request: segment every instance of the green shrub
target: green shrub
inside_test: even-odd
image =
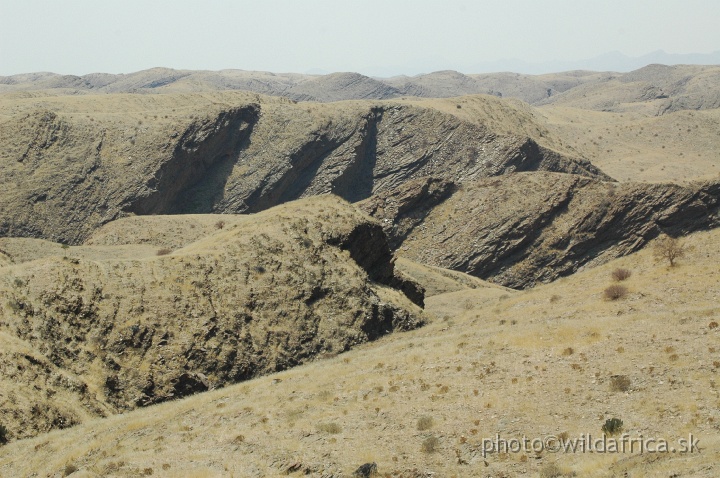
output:
[[[623,423],[621,419],[615,418],[611,418],[613,419],[608,419],[602,427],[603,432],[608,435],[613,435],[621,433],[623,428]]]
[[[8,442],[8,429],[2,424],[0,424],[0,445]]]

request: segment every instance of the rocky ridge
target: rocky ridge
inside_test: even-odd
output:
[[[381,226],[349,205],[333,197],[315,197],[250,216],[156,216],[121,220],[98,231],[90,246],[62,247],[49,244],[32,245],[33,239],[0,239],[0,247],[8,251],[13,264],[3,266],[0,284],[0,369],[2,421],[15,439],[56,428],[64,428],[85,420],[180,397],[285,369],[324,356],[331,356],[394,331],[409,330],[425,322],[420,308],[394,287],[403,288],[414,301],[422,304],[423,289],[394,270],[392,257]],[[29,262],[11,251],[31,250],[35,247],[57,252]],[[32,383],[40,393],[30,393]]]
[[[397,244],[399,254],[419,263],[460,271],[513,288],[528,288],[540,282],[546,282],[636,251],[660,234],[675,236],[720,226],[720,183],[716,181],[696,184],[686,187],[670,184],[653,184],[613,183],[575,175],[540,172],[512,174],[483,179],[458,185],[437,178],[406,184],[394,192],[381,194],[361,203],[361,207],[381,220],[392,244]]]
[[[0,141],[0,160],[6,173],[0,181],[4,186],[0,206],[0,235],[43,238],[78,245],[102,224],[127,215],[194,213],[253,213],[302,197],[331,193],[353,202],[399,187],[404,182],[428,176],[439,177],[459,184],[476,178],[500,175],[515,171],[556,171],[609,179],[589,162],[552,151],[531,139],[494,132],[481,124],[430,108],[405,104],[361,102],[303,106],[281,99],[263,98],[234,93],[216,96],[212,102],[200,95],[121,96],[117,97],[69,98],[55,104],[48,100],[29,108],[26,102],[15,103],[0,124],[6,133]],[[121,116],[105,109],[117,102],[143,106]]]

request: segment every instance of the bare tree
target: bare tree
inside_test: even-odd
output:
[[[664,235],[655,240],[653,252],[654,257],[658,260],[668,260],[670,267],[674,267],[677,259],[684,257],[686,252],[686,247],[679,239]]]

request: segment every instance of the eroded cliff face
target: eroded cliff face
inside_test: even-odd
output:
[[[7,168],[0,206],[0,235],[38,237],[74,244],[81,243],[104,223],[128,215],[199,213],[254,213],[301,198],[332,193],[357,204],[382,221],[392,249],[426,263],[463,271],[513,287],[525,287],[563,275],[603,258],[634,251],[657,234],[713,226],[715,189],[710,185],[693,188],[644,184],[610,186],[610,179],[586,160],[569,158],[541,146],[529,138],[498,134],[476,116],[463,117],[436,109],[399,102],[352,102],[318,105],[230,93],[212,104],[198,95],[119,96],[128,110],[120,115],[103,110],[103,99],[84,100],[82,113],[65,103],[11,115],[4,120],[0,162]],[[409,288],[404,289],[419,303],[422,299]],[[483,100],[475,98],[472,108],[481,108]],[[599,191],[618,191],[614,198]],[[498,112],[490,108],[488,118]]]
[[[211,103],[191,95],[143,98],[142,108],[131,109],[138,98],[127,95],[116,100],[128,103],[126,112],[112,113],[98,96],[78,104],[45,104],[4,118],[0,158],[4,172],[0,208],[0,236],[38,237],[77,245],[104,223],[131,214],[224,213],[253,213],[303,197],[331,193],[353,202],[401,187],[405,182],[429,176],[460,184],[477,179],[520,171],[546,170],[572,173],[589,177],[608,178],[586,161],[569,158],[541,147],[528,138],[501,135],[476,122],[472,123],[433,109],[404,104],[359,102],[324,105],[294,104],[290,100],[228,95],[228,103]]]
[[[193,216],[130,218],[146,231],[161,231],[155,245],[161,256],[147,251],[149,244],[132,246],[138,235],[121,220],[106,227],[110,231],[98,234],[93,245],[63,249],[61,254],[3,267],[0,285],[0,337],[7,352],[0,354],[0,368],[6,370],[19,356],[18,371],[0,376],[0,381],[11,379],[32,383],[27,373],[42,379],[48,413],[34,415],[31,396],[3,405],[3,413],[16,417],[7,423],[16,438],[80,422],[85,419],[177,398],[295,366],[319,356],[340,353],[357,344],[376,339],[391,332],[413,329],[424,322],[421,310],[398,289],[415,284],[395,272],[387,240],[380,225],[345,202],[328,196],[291,203],[250,217],[214,216],[214,221],[223,221],[222,227],[211,227],[203,236],[172,251],[160,246],[172,236],[184,237],[183,228],[194,229]],[[422,304],[422,291],[416,285],[411,298]],[[10,250],[23,239],[4,239]]]
[[[674,236],[719,226],[720,182],[700,183],[690,187],[666,184],[609,183],[575,175],[534,172],[508,175],[470,182],[440,196],[430,193],[427,184],[443,185],[438,179],[412,184],[394,194],[381,194],[361,205],[380,219],[392,243],[398,244],[398,253],[418,262],[461,271],[514,288],[524,288],[570,274],[585,266],[597,264],[638,250],[662,232]],[[428,211],[424,206],[434,201],[439,204]],[[436,191],[449,190],[447,186]]]

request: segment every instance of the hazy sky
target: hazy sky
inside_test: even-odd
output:
[[[373,74],[402,71],[410,74],[441,69],[471,70],[473,64],[511,58],[534,62],[586,59],[615,50],[634,57],[661,49],[671,53],[709,53],[720,49],[720,1],[716,0],[381,0],[172,0],[0,0],[0,75],[45,71],[77,75],[95,72],[126,73],[157,66],[185,69],[235,69],[304,72],[315,69]]]

